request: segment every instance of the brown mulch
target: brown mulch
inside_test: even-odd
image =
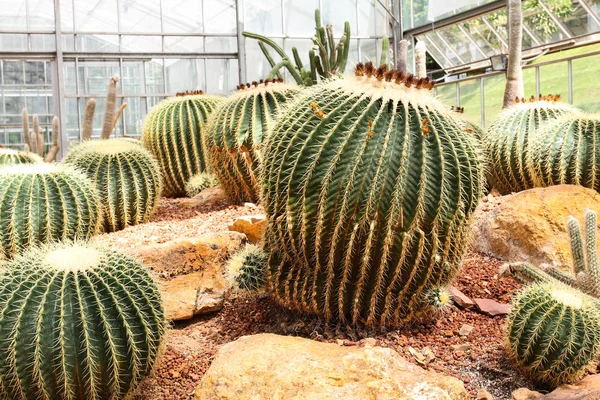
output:
[[[196,387],[221,346],[242,336],[263,333],[272,333],[299,336],[351,346],[363,346],[365,337],[375,338],[378,345],[394,349],[413,363],[461,379],[473,397],[480,388],[485,388],[498,399],[509,399],[512,391],[520,387],[532,387],[508,365],[503,352],[503,317],[489,317],[472,310],[463,310],[452,306],[434,321],[427,324],[380,332],[358,332],[347,330],[341,332],[330,329],[314,317],[290,313],[271,301],[268,297],[262,295],[253,297],[229,298],[220,312],[173,325],[168,338],[166,348],[152,376],[145,380],[134,400],[191,400]],[[163,199],[152,221],[117,232],[100,236],[101,242],[123,248],[164,242],[173,239],[226,230],[229,224],[238,216],[262,213],[262,208],[252,205],[241,206],[222,204],[213,209],[192,209],[180,206],[185,199]],[[496,276],[500,264],[498,260],[471,251],[465,258],[464,267],[455,283],[456,287],[471,298],[489,298],[507,304],[519,284],[511,279],[498,280]],[[413,353],[419,353],[428,347],[436,357],[424,365],[418,363]],[[460,336],[459,331],[465,323],[476,328],[467,336]]]

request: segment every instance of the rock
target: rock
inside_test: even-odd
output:
[[[466,324],[463,324],[460,329],[459,331],[459,335],[462,336],[468,336],[475,328],[474,326]]]
[[[575,384],[569,385],[562,385],[550,393],[539,398],[545,400],[600,400],[600,375],[590,375]]]
[[[467,296],[462,292],[460,290],[453,286],[452,285],[449,289],[450,295],[451,293],[452,300],[456,305],[464,309],[468,309],[473,307],[474,306],[474,302]]]
[[[442,399],[449,400],[456,399],[465,400],[469,398],[462,382],[455,378],[424,370],[404,359],[392,349],[380,347],[350,347],[318,342],[303,338],[279,336],[272,334],[246,336],[222,346],[195,392],[194,400],[234,400],[267,399],[314,400],[323,399],[366,400],[405,400],[421,398],[431,400]]]
[[[511,307],[509,304],[505,304],[499,303],[494,300],[488,299],[479,299],[477,298],[473,300],[481,313],[494,317],[500,315],[506,315],[510,313]]]
[[[223,190],[221,186],[217,186],[209,188],[202,191],[192,198],[182,199],[179,204],[182,207],[190,209],[214,209],[223,206],[228,205],[232,203]]]
[[[156,276],[165,306],[165,310],[168,318],[175,321],[189,319],[196,315],[208,313],[220,310],[223,306],[227,285],[223,277],[223,268],[229,256],[245,244],[246,236],[237,232],[221,232],[208,234],[194,238],[183,238],[156,245],[145,246],[136,250],[135,254],[145,265],[149,266]]]
[[[366,338],[363,340],[363,344],[366,346],[368,346],[373,347],[377,345],[377,340],[373,338]]]
[[[257,215],[245,216],[237,218],[234,222],[229,228],[230,231],[236,231],[242,233],[246,235],[250,243],[255,244],[261,241],[267,224],[267,220],[266,215],[262,214]]]
[[[478,251],[490,254],[507,262],[525,261],[537,266],[551,265],[558,267],[572,264],[569,240],[566,230],[566,222],[569,215],[578,218],[583,227],[584,210],[591,209],[600,213],[600,195],[594,190],[572,185],[560,185],[543,188],[537,188],[498,198],[481,205],[476,213],[477,226],[475,246]],[[491,207],[490,211],[484,212],[484,207]]]
[[[512,392],[511,396],[512,400],[531,400],[542,399],[543,397],[544,396],[540,393],[535,391],[532,391],[526,388],[521,388]]]
[[[477,392],[477,400],[494,400],[494,398],[486,389],[482,388]]]

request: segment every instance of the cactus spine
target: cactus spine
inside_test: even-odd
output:
[[[281,79],[273,81],[268,80],[260,83],[255,82],[251,84],[238,86],[238,91],[216,110],[211,118],[208,128],[207,142],[212,168],[227,195],[234,201],[240,203],[245,201],[258,202],[260,194],[260,173],[262,163],[261,146],[268,137],[277,117],[286,103],[295,97],[299,91],[297,87],[283,84]]]
[[[203,172],[193,176],[186,184],[186,193],[188,197],[193,197],[208,188],[216,186],[219,184],[218,179],[212,174]]]
[[[565,286],[557,286],[550,284],[538,284],[529,287],[522,291],[513,302],[512,310],[507,319],[506,349],[509,356],[517,366],[533,380],[544,385],[553,387],[573,380],[580,376],[585,366],[597,355],[600,348],[600,316],[596,305],[576,291]]]
[[[149,221],[158,204],[162,187],[161,182],[160,169],[157,162],[149,152],[138,144],[126,139],[109,139],[111,140],[87,141],[77,146],[67,154],[64,163],[73,166],[86,174],[93,182],[100,196],[103,212],[103,229],[107,232],[117,231],[129,226]]]
[[[269,258],[267,285],[274,298],[285,306],[322,315],[327,319],[358,325],[387,326],[416,318],[429,308],[428,295],[432,290],[447,285],[458,271],[470,231],[470,222],[482,189],[482,172],[474,141],[463,130],[460,121],[430,94],[433,83],[428,79],[359,63],[353,76],[333,80],[304,92],[278,121],[267,144],[263,183],[263,202],[269,221],[265,237]]]
[[[560,96],[553,96],[549,95],[536,99],[532,96],[528,103],[523,99],[516,104],[504,110],[492,125],[484,133],[484,140],[482,141],[490,163],[487,179],[491,186],[496,188],[501,194],[508,194],[535,187],[534,165],[538,163],[534,158],[531,148],[531,138],[540,126],[544,122],[575,111],[573,107],[560,103]]]
[[[268,257],[266,253],[261,247],[254,245],[247,245],[244,249],[232,256],[228,264],[225,275],[227,280],[232,287],[241,292],[254,292],[265,288],[267,261]]]
[[[33,153],[24,151],[20,151],[4,148],[0,148],[0,166],[16,164],[34,164],[39,163],[43,161],[38,155]]]
[[[144,267],[132,259],[116,251],[79,244],[60,244],[29,251],[11,261],[0,279],[0,397],[8,399],[68,399],[91,400],[128,398],[142,379],[150,373],[163,343],[166,327],[165,316],[158,288]]]
[[[0,258],[9,257],[29,246],[61,240],[88,239],[96,233],[100,225],[100,203],[93,185],[84,174],[63,165],[40,163],[15,165],[10,168],[0,168]]]
[[[537,181],[537,186],[546,186],[564,184],[574,184],[600,191],[600,150],[596,148],[600,133],[600,116],[580,114],[566,115],[550,123],[543,125],[532,137],[532,153],[537,155],[534,165]]]
[[[194,175],[208,170],[208,153],[205,147],[206,123],[209,115],[222,101],[220,97],[204,95],[201,91],[190,93],[181,93],[160,103],[146,117],[143,130],[143,144],[157,159],[160,165],[164,182],[164,195],[168,197],[185,196],[185,184]]]

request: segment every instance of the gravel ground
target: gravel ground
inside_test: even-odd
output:
[[[135,400],[155,400],[192,399],[194,390],[221,346],[242,336],[267,332],[279,334],[299,336],[351,346],[362,346],[366,337],[374,338],[378,345],[394,349],[415,364],[461,379],[473,397],[480,388],[485,388],[498,399],[509,399],[512,391],[520,387],[532,387],[507,365],[503,352],[503,317],[489,317],[472,310],[463,310],[452,306],[435,320],[428,323],[384,332],[357,332],[349,330],[337,331],[330,329],[313,317],[288,312],[263,295],[252,297],[229,298],[220,312],[173,325],[168,338],[166,348],[153,375],[143,383]],[[214,231],[223,231],[237,216],[261,213],[262,209],[254,205],[237,206],[221,204],[213,209],[191,209],[181,206],[183,199],[163,199],[152,221],[114,233],[100,236],[102,242],[124,248],[167,241],[175,238],[198,235]],[[496,277],[500,261],[471,251],[465,258],[464,267],[454,285],[471,298],[489,298],[507,304],[519,284],[510,278],[499,281]],[[467,323],[475,328],[468,336],[460,336],[459,331]],[[424,353],[428,362],[417,362]]]

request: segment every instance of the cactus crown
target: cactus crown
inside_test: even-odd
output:
[[[260,81],[254,81],[250,83],[242,84],[238,85],[237,88],[238,91],[249,89],[254,87],[255,88],[262,86],[266,87],[270,84],[284,83],[284,82],[283,78],[275,78],[273,79],[264,79],[266,80],[261,79]]]
[[[515,99],[515,103],[525,103],[530,102],[528,103],[543,102],[541,101],[555,103],[561,100],[561,95],[552,95],[550,94],[545,96],[541,94],[536,98],[533,94],[529,99],[528,99],[516,97]]]
[[[0,148],[0,165],[25,164],[29,164],[40,163],[43,161],[41,157],[34,153],[5,148]]]
[[[194,96],[204,95],[204,91],[200,90],[195,90],[191,91],[187,90],[183,92],[177,92],[175,97]]]
[[[416,78],[413,74],[402,72],[404,71],[393,69],[388,69],[386,64],[376,68],[372,62],[368,62],[364,64],[360,62],[355,66],[354,75],[359,78],[372,78],[379,82],[384,82],[393,83],[397,85],[403,85],[407,88],[412,88],[429,90],[433,89],[436,82],[427,77],[421,78]],[[385,85],[384,89],[390,89],[394,87],[393,85]]]

